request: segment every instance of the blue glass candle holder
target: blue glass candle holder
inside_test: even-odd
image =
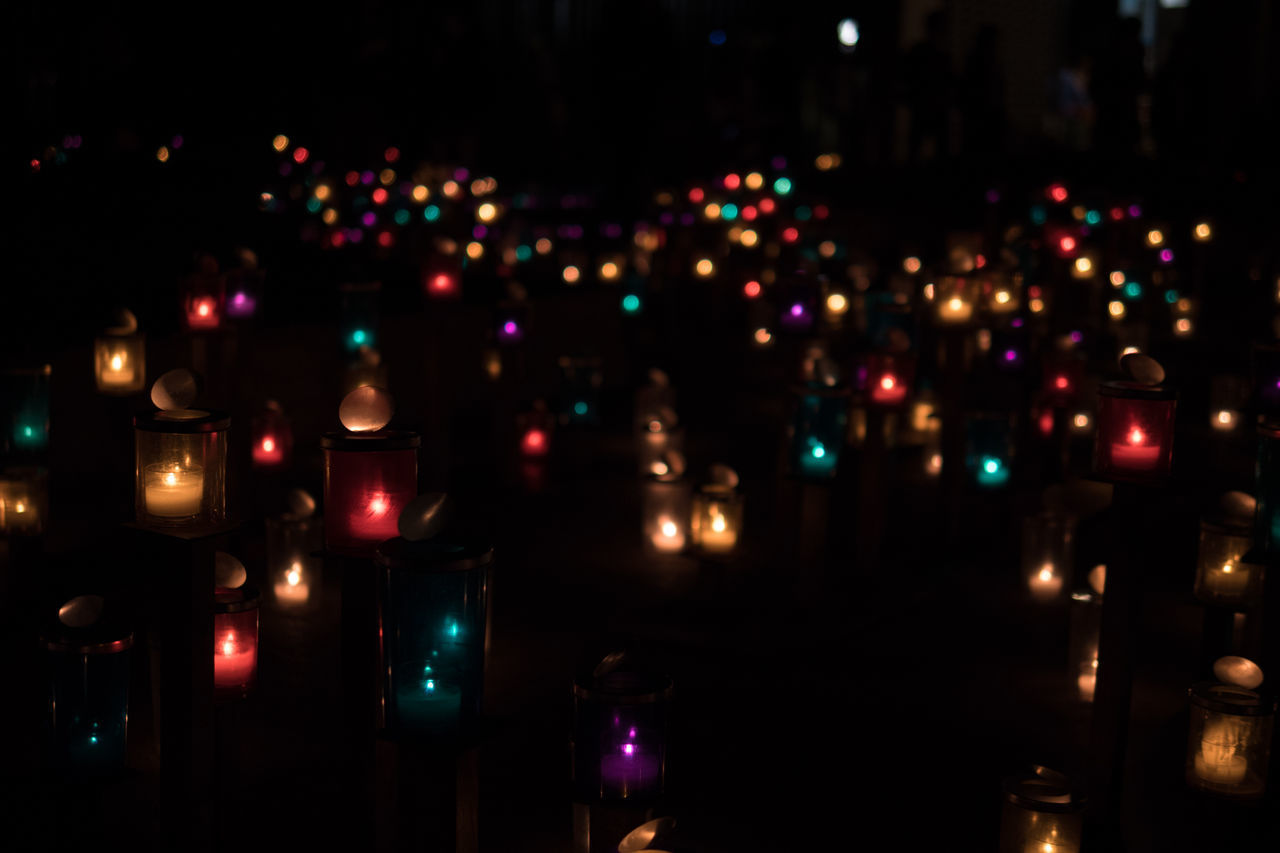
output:
[[[638,664],[625,653],[615,653],[607,656],[589,672],[582,674],[575,680],[572,743],[573,796],[577,802],[655,802],[664,793],[668,726],[673,689],[670,677]]]
[[[966,464],[979,488],[990,489],[1006,486],[1010,482],[1012,460],[1010,424],[1008,416],[999,414],[970,415],[966,422],[966,437],[967,441]]]
[[[810,384],[796,392],[798,397],[790,437],[790,458],[793,475],[810,479],[830,479],[835,477],[841,451],[844,444],[848,420],[849,389]]]
[[[380,545],[374,558],[379,570],[379,604],[382,686],[382,720],[385,731],[393,738],[403,740],[453,740],[470,736],[478,724],[482,705],[487,626],[487,603],[494,549],[485,540],[444,535],[419,542],[396,537]]]
[[[1259,440],[1256,464],[1256,510],[1254,528],[1254,543],[1264,556],[1275,558],[1280,555],[1280,418],[1261,418],[1258,425]]]
[[[60,608],[58,621],[45,632],[43,643],[46,651],[48,704],[45,733],[45,757],[49,771],[64,777],[103,777],[121,772],[126,758],[130,653],[134,637],[108,612],[102,597],[87,595],[72,599]]]
[[[5,458],[13,460],[28,460],[40,458],[48,447],[49,437],[51,364],[36,368],[4,370],[0,375],[0,391],[5,419],[0,437],[0,447]]]

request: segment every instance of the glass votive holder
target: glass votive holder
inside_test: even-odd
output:
[[[579,802],[654,802],[664,793],[668,726],[673,687],[669,676],[635,664],[624,652],[608,655],[594,669],[575,678],[572,738],[572,782],[574,799]]]
[[[666,457],[671,453],[683,454],[685,433],[683,428],[674,424],[674,412],[669,420],[653,419],[637,438],[637,450],[638,472],[641,477],[666,473],[667,464]]]
[[[101,393],[112,395],[126,395],[141,391],[145,386],[145,337],[140,333],[106,335],[95,338],[94,363],[96,386]]]
[[[1042,512],[1024,519],[1022,557],[1024,577],[1032,597],[1043,602],[1059,600],[1070,586],[1074,549],[1073,542],[1075,524],[1073,518],[1054,512]]]
[[[1239,525],[1203,518],[1200,525],[1200,538],[1194,591],[1197,598],[1208,604],[1244,610],[1259,602],[1261,596],[1265,569],[1263,565],[1245,562],[1243,558],[1250,551],[1252,530],[1248,525]]]
[[[5,458],[16,461],[39,459],[48,447],[50,427],[50,392],[51,364],[35,368],[13,368],[0,371],[0,403],[6,416],[3,432],[0,436],[0,448]]]
[[[231,270],[226,274],[225,285],[226,300],[225,310],[228,317],[238,320],[247,320],[255,316],[262,301],[264,277],[263,272],[257,268],[257,257],[249,250],[242,250],[240,254],[241,266]]]
[[[48,472],[43,468],[25,467],[9,469],[0,475],[0,536],[31,536],[39,534],[43,531],[48,518]]]
[[[184,290],[183,301],[183,316],[186,328],[192,331],[214,331],[220,327],[224,310],[224,292],[222,280],[215,275],[200,275],[191,277]]]
[[[1032,766],[1028,771],[1005,779],[1003,787],[1004,799],[1001,826],[999,853],[1081,853],[1084,800],[1074,792],[1067,777],[1060,773],[1041,766]]]
[[[1276,701],[1249,689],[1232,684],[1201,682],[1189,690],[1191,711],[1186,758],[1186,776],[1188,787],[1226,798],[1249,800],[1261,798],[1264,792],[1268,769]]]
[[[1096,686],[1101,620],[1102,595],[1093,590],[1080,590],[1073,593],[1070,601],[1068,656],[1070,674],[1079,699],[1084,702],[1092,702]]]
[[[710,555],[727,555],[735,550],[742,529],[744,505],[743,496],[738,489],[722,484],[707,484],[698,488],[693,497],[693,508],[690,528],[694,547],[702,553]]]
[[[213,632],[214,654],[213,665],[214,695],[219,698],[240,698],[247,695],[256,681],[258,660],[260,595],[252,588],[242,587],[234,589],[217,589],[214,594],[213,613]]]
[[[279,607],[289,609],[301,608],[311,602],[319,587],[322,562],[317,555],[321,547],[321,521],[314,516],[300,516],[285,514],[266,518],[266,548],[267,568],[274,600]]]
[[[326,549],[339,553],[358,556],[371,556],[376,545],[398,535],[398,518],[403,507],[417,495],[417,459],[420,437],[417,433],[384,429],[370,432],[331,432],[324,435],[321,443],[325,461],[324,503],[325,511],[324,539]]]
[[[976,281],[966,276],[954,275],[943,275],[932,286],[932,291],[926,290],[926,298],[931,292],[934,309],[934,317],[936,324],[944,326],[960,326],[968,324],[972,320],[978,293],[978,286]]]
[[[1000,414],[973,414],[966,417],[966,465],[972,475],[977,486],[984,489],[1000,488],[1006,486],[1011,478],[1012,454],[1009,416]]]
[[[1171,465],[1176,395],[1174,389],[1123,381],[1109,381],[1100,384],[1099,390],[1094,461],[1094,472],[1104,479],[1129,482],[1158,482],[1168,475]]]
[[[1046,359],[1043,368],[1043,390],[1046,399],[1055,407],[1064,407],[1070,404],[1080,390],[1084,377],[1084,363],[1077,359]]]
[[[529,325],[528,311],[525,304],[521,303],[501,308],[497,311],[494,320],[495,338],[499,345],[512,346],[524,341]]]
[[[339,330],[343,347],[347,352],[356,353],[366,347],[376,350],[379,315],[378,302],[382,283],[377,281],[343,283],[339,288],[340,310]]]
[[[379,570],[379,596],[383,723],[387,732],[400,739],[440,738],[449,740],[473,731],[482,711],[488,595],[494,550],[486,540],[445,535],[422,541],[393,538],[378,547],[375,559]]]
[[[794,391],[797,398],[789,438],[789,455],[793,475],[803,478],[820,480],[831,479],[836,476],[838,463],[845,440],[850,402],[848,389],[811,383]]]
[[[1254,527],[1254,544],[1268,557],[1280,557],[1280,418],[1260,416],[1258,424],[1259,439],[1255,472],[1255,485],[1256,505]]]
[[[814,330],[819,314],[818,304],[820,295],[815,287],[799,284],[793,284],[783,289],[779,303],[778,326],[783,331],[793,334],[808,334]]]
[[[1210,387],[1209,420],[1211,429],[1218,433],[1232,433],[1241,423],[1249,401],[1249,388],[1248,381],[1242,377],[1223,375],[1211,376]]]
[[[908,353],[873,353],[866,356],[865,381],[864,388],[868,405],[875,408],[892,409],[901,407],[906,404],[914,376],[914,358]]]
[[[691,486],[677,469],[669,468],[661,474],[651,473],[643,485],[642,516],[642,528],[645,550],[650,553],[663,554],[674,554],[683,551],[688,543],[691,514]]]
[[[147,527],[196,529],[220,524],[226,517],[225,482],[227,438],[231,418],[223,413],[200,410],[182,409],[157,411],[135,415],[135,506],[137,523]]]
[[[250,428],[251,442],[251,455],[253,467],[260,469],[274,469],[285,467],[289,462],[292,450],[293,436],[291,423],[277,402],[269,400],[263,410],[253,417]]]
[[[1021,304],[1021,276],[994,276],[981,279],[980,288],[985,310],[990,314],[999,316],[1010,315],[1016,312]]]
[[[48,679],[48,711],[45,732],[45,754],[48,767],[56,774],[76,778],[110,776],[123,770],[126,760],[130,655],[134,636],[107,612],[102,598],[88,594],[70,600],[60,608],[58,622],[43,635]]]

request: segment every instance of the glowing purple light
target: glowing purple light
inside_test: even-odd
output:
[[[376,216],[371,210],[362,215],[361,220],[362,224],[367,227],[372,227],[376,222]]]
[[[775,156],[771,161],[771,166],[775,169],[785,169],[787,164],[786,158],[782,156]]]
[[[631,727],[629,731],[629,738],[634,739],[636,738],[636,731],[635,727]]]
[[[796,303],[791,306],[790,311],[791,316],[797,318],[801,317],[804,313],[804,306],[800,303]]]
[[[517,334],[518,330],[517,324],[513,320],[509,320],[504,323],[503,328],[504,333],[509,336],[513,336]]]
[[[367,170],[361,173],[360,180],[363,185],[369,185],[373,183],[375,176],[374,172],[370,170]]]
[[[469,176],[469,170],[463,167],[458,167],[454,173],[454,180],[461,182],[467,180]]]
[[[237,306],[243,306],[246,298],[244,292],[237,292],[233,298],[233,304]]]
[[[623,754],[627,756],[633,756],[635,751],[635,745],[631,743],[626,743],[628,744],[623,745],[622,750]]]
[[[995,189],[990,189],[985,193],[985,198],[987,202],[992,204],[997,203],[1000,199],[1000,193]]]
[[[1142,216],[1142,210],[1140,206],[1136,204],[1128,206],[1128,213],[1130,217],[1136,218]]]
[[[674,214],[670,212],[664,212],[659,215],[659,223],[665,225],[671,225],[674,221]]]
[[[604,235],[609,238],[615,239],[621,236],[622,232],[622,228],[620,225],[611,223],[605,226],[604,231]]]
[[[1023,318],[1019,317],[1012,320],[1011,325],[1014,328],[1022,328],[1024,324]]]
[[[1164,263],[1170,263],[1173,259],[1173,254],[1171,250],[1166,248],[1159,253],[1160,260]]]
[[[477,240],[483,240],[488,233],[488,229],[483,225],[476,225],[473,229],[473,237]]]
[[[1016,360],[1017,354],[1015,350],[1009,349],[1004,353],[1004,357],[1007,362],[1012,362]]]
[[[1070,338],[1072,342],[1077,344],[1081,342],[1083,338],[1083,333],[1077,330],[1075,330],[1070,333]]]

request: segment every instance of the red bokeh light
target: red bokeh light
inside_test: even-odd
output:
[[[371,196],[373,203],[380,205],[386,202],[388,195],[387,191],[383,188],[379,187],[372,192]]]
[[[696,203],[702,202],[705,197],[704,191],[700,188],[695,187],[689,191],[688,196],[689,201]]]
[[[782,233],[783,240],[788,243],[793,243],[797,241],[799,237],[799,231],[794,227],[787,227]]]
[[[302,164],[306,162],[309,156],[309,151],[304,147],[298,146],[293,153],[293,158],[297,164]]]
[[[723,182],[724,187],[729,190],[737,190],[741,184],[741,177],[735,173],[731,173],[726,175]]]
[[[753,280],[746,282],[743,288],[743,292],[746,298],[753,299],[759,296],[762,291],[761,285],[758,281]]]

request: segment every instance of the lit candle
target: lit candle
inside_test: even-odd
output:
[[[976,475],[976,479],[979,485],[988,486],[997,486],[1005,484],[1009,479],[1010,475],[1009,470],[1000,460],[992,456],[984,456],[981,461]]]
[[[935,452],[927,452],[925,458],[925,473],[929,476],[939,476],[941,472],[943,463],[942,453],[934,451]]]
[[[713,502],[708,505],[707,512],[703,519],[699,543],[702,548],[709,551],[724,552],[732,550],[736,546],[737,532],[734,526],[730,524],[720,505]]]
[[[1023,853],[1078,853],[1078,847],[1072,844],[1067,843],[1065,839],[1061,839],[1055,831],[1045,837],[1029,841]]]
[[[305,569],[300,561],[296,560],[281,574],[281,580],[274,584],[274,593],[277,601],[282,604],[293,605],[306,603],[309,598],[309,585],[305,576]]]
[[[1207,782],[1229,787],[1238,785],[1244,780],[1248,765],[1245,757],[1235,752],[1244,745],[1245,733],[1241,725],[1230,719],[1207,720],[1203,729],[1201,749],[1194,757],[1195,774]]]
[[[357,504],[356,510],[350,519],[351,529],[360,537],[372,540],[384,540],[396,537],[398,533],[398,518],[401,507],[397,505],[391,494],[380,490],[373,490],[366,493]]]
[[[14,498],[0,498],[0,531],[11,532],[19,532],[38,527],[40,519],[34,503],[28,497],[16,497]]]
[[[154,516],[165,518],[180,518],[198,515],[201,510],[204,488],[203,472],[200,466],[159,463],[147,466],[145,482],[145,504],[147,512]]]
[[[240,688],[248,685],[252,679],[256,668],[257,646],[256,638],[229,629],[221,633],[215,638],[214,677],[215,688]]]
[[[188,325],[192,328],[217,328],[220,322],[214,297],[204,296],[193,300],[187,313]]]
[[[781,325],[790,329],[806,329],[812,324],[812,317],[810,313],[802,302],[795,302],[786,311],[782,313],[780,320]]]
[[[521,448],[524,456],[537,457],[548,455],[549,447],[549,442],[545,431],[536,427],[532,427],[525,432],[521,440]]]
[[[1032,575],[1029,581],[1030,588],[1034,596],[1041,599],[1053,599],[1060,593],[1063,586],[1063,578],[1055,572],[1055,568],[1052,562],[1045,562],[1037,572]]]
[[[906,385],[898,381],[897,377],[891,373],[885,373],[872,387],[871,398],[874,402],[885,404],[897,404],[904,401],[907,393]]]
[[[657,527],[651,538],[654,546],[658,551],[667,552],[677,552],[683,549],[685,545],[685,534],[676,521],[669,516],[659,516]]]
[[[1014,311],[1017,307],[1017,301],[1013,299],[1012,294],[1007,290],[1002,289],[995,291],[989,307],[992,312],[1004,314]]]
[[[804,473],[824,475],[829,475],[835,470],[837,461],[836,455],[828,451],[823,442],[810,438],[808,452],[801,454],[800,464]]]
[[[136,376],[134,367],[128,359],[126,351],[118,351],[111,354],[100,376],[100,381],[103,386],[122,386],[131,385],[135,380]]]
[[[227,307],[227,313],[232,316],[237,317],[247,317],[252,316],[256,308],[256,299],[251,295],[243,291],[238,291],[229,299]]]
[[[1097,675],[1098,660],[1095,652],[1091,661],[1081,664],[1077,684],[1081,700],[1085,702],[1092,702],[1094,698]]]
[[[498,337],[500,341],[510,343],[519,342],[523,337],[523,331],[518,323],[513,319],[507,319],[500,324],[498,331]]]
[[[400,725],[410,730],[423,731],[442,731],[455,727],[460,719],[462,703],[462,692],[459,686],[445,682],[438,677],[429,663],[422,666],[423,677],[419,678],[406,678],[397,685],[395,700]]]
[[[254,463],[261,465],[274,465],[283,462],[283,449],[273,436],[265,434],[260,441],[254,444],[252,454]]]
[[[1119,468],[1151,469],[1156,467],[1160,454],[1160,446],[1153,444],[1149,444],[1147,435],[1136,426],[1127,431],[1124,442],[1111,443],[1111,463]]]
[[[958,297],[953,297],[938,302],[938,319],[945,323],[960,323],[967,322],[972,316],[973,307],[971,303]]]
[[[624,798],[647,792],[659,785],[661,774],[661,762],[657,756],[643,752],[637,744],[631,741],[619,745],[617,752],[602,755],[600,772],[603,785],[612,795]]]
[[[1211,420],[1211,424],[1214,429],[1220,431],[1230,431],[1234,429],[1236,422],[1236,412],[1224,409],[1216,412]]]
[[[1233,562],[1226,562],[1219,568],[1213,568],[1206,571],[1204,577],[1204,585],[1207,591],[1223,597],[1239,597],[1244,595],[1249,587],[1250,571],[1247,565],[1243,565]]]

